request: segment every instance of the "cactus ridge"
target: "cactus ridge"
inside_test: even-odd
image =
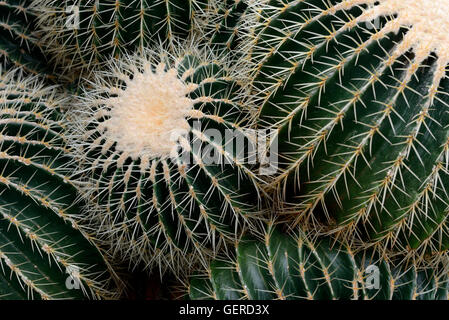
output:
[[[359,237],[367,243],[384,246],[413,257],[443,259],[449,244],[447,220],[448,151],[447,111],[448,95],[446,39],[429,19],[421,19],[414,10],[421,5],[436,13],[435,20],[445,23],[440,10],[447,2],[349,1],[274,1],[251,2],[252,16],[251,23],[258,22],[250,30],[245,49],[252,64],[252,80],[253,100],[261,107],[258,116],[260,126],[276,127],[279,131],[279,155],[282,171],[273,185],[283,199],[284,212],[293,217],[296,223],[303,221],[326,225],[330,231],[338,232],[346,237]]]
[[[203,23],[198,17],[207,17],[207,12],[211,11],[218,5],[212,0],[129,0],[125,1],[105,0],[78,0],[70,1],[48,0],[34,0],[33,5],[40,12],[39,17],[40,24],[45,33],[43,41],[47,46],[47,50],[54,53],[56,63],[65,67],[67,72],[79,71],[77,72],[91,71],[91,67],[102,65],[108,61],[111,56],[117,58],[126,53],[142,52],[144,48],[152,47],[156,43],[163,41],[171,42],[175,38],[185,38],[197,32]]]
[[[103,258],[98,249],[89,242],[89,235],[79,230],[78,219],[80,209],[76,202],[77,190],[68,176],[74,164],[64,137],[64,121],[57,108],[65,103],[54,87],[44,87],[37,76],[24,78],[17,70],[2,73],[0,80],[0,246],[0,299],[59,299],[102,298],[114,296],[110,286],[111,276],[108,270],[108,264]]]
[[[203,20],[208,21],[205,31],[205,38],[209,40],[209,46],[220,52],[227,51],[228,54],[233,55],[240,52],[237,50],[242,36],[239,34],[242,30],[242,26],[246,11],[248,7],[248,4],[246,0],[226,0],[220,8],[218,8],[216,14],[209,14],[209,17]]]
[[[49,77],[51,76],[46,63],[46,58],[43,53],[40,42],[40,32],[37,26],[37,18],[29,0],[5,0],[0,2],[0,60],[3,66],[7,68],[14,68],[19,67],[33,75],[43,75]]]
[[[191,299],[238,300],[242,299],[259,300],[294,300],[298,299],[319,300],[351,299],[360,300],[430,300],[447,299],[449,291],[447,273],[428,270],[417,270],[414,265],[407,268],[403,267],[399,268],[383,259],[379,259],[376,254],[368,250],[355,254],[344,244],[335,243],[334,239],[327,237],[313,239],[300,232],[296,231],[289,235],[269,224],[263,238],[245,235],[235,246],[235,255],[213,260],[204,274],[198,273],[190,278],[188,285],[188,294]]]
[[[210,51],[191,48],[172,55],[163,50],[147,51],[144,56],[136,55],[114,62],[110,72],[98,74],[96,85],[100,90],[87,91],[80,108],[81,115],[76,120],[73,144],[79,156],[81,165],[78,171],[87,181],[83,196],[95,205],[88,209],[91,222],[100,224],[99,237],[111,246],[112,256],[119,255],[135,265],[142,262],[149,267],[159,265],[161,271],[169,267],[177,274],[187,271],[189,266],[211,255],[234,239],[241,229],[251,225],[248,218],[259,216],[258,178],[245,161],[245,155],[236,148],[230,148],[225,139],[227,129],[245,138],[248,113],[243,105],[239,105],[239,86],[235,83],[225,62],[211,56]],[[209,164],[205,155],[219,155],[221,162]],[[183,133],[174,140],[168,141],[174,129],[184,129]],[[133,92],[133,87],[145,85],[150,80],[155,86]],[[125,149],[120,145],[131,146],[135,141],[138,149]],[[122,130],[120,126],[121,121],[131,126]],[[158,84],[158,77],[171,79]],[[165,145],[165,153],[161,153],[160,141]],[[176,95],[175,105],[170,104]],[[120,144],[120,138],[128,142]],[[219,138],[214,133],[222,133]]]

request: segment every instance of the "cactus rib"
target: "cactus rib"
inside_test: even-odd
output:
[[[62,299],[105,298],[113,296],[111,277],[107,264],[97,248],[89,242],[88,235],[79,230],[78,220],[80,209],[76,202],[77,190],[68,176],[73,165],[73,160],[66,145],[64,134],[64,122],[58,110],[63,101],[54,87],[45,88],[36,77],[23,78],[17,70],[2,74],[0,81],[0,249],[0,299]]]
[[[292,235],[283,233],[280,228],[269,225],[262,240],[252,236],[245,236],[235,245],[235,255],[212,261],[204,275],[198,274],[192,276],[188,285],[189,296],[193,299],[238,300],[242,299],[259,300],[350,300],[369,300],[373,299],[388,300],[428,300],[448,299],[449,287],[446,274],[430,270],[416,270],[415,266],[398,268],[382,259],[378,259],[370,250],[354,254],[349,248],[342,244],[335,243],[333,239],[325,237],[314,241],[296,230]]]

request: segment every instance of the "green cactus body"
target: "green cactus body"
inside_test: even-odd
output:
[[[230,54],[238,53],[237,47],[240,42],[239,31],[243,23],[242,19],[245,17],[245,13],[248,7],[246,0],[227,0],[221,8],[220,8],[215,16],[215,21],[210,22],[210,30],[205,37],[209,38],[209,45],[220,52],[226,51]]]
[[[119,57],[125,53],[141,52],[145,48],[151,47],[155,43],[172,41],[174,37],[185,38],[192,34],[200,25],[199,16],[206,16],[205,12],[216,6],[214,1],[202,0],[129,0],[125,1],[107,0],[76,0],[72,1],[46,0],[35,0],[34,5],[41,12],[39,16],[42,27],[46,32],[43,40],[47,47],[48,51],[54,52],[57,63],[64,66],[67,72],[80,71],[91,71],[91,67],[107,62],[111,57]]]
[[[105,261],[97,248],[87,240],[88,235],[78,230],[77,219],[79,215],[79,208],[75,203],[77,195],[76,189],[68,177],[73,159],[68,153],[65,143],[63,123],[57,109],[62,101],[55,94],[54,88],[44,88],[36,78],[19,79],[18,72],[9,72],[1,76],[0,81],[0,248],[0,299],[64,299],[105,298],[113,295],[109,291],[110,275]]]
[[[45,57],[42,52],[39,40],[39,34],[37,26],[37,19],[30,5],[31,1],[27,0],[5,0],[0,2],[0,60],[4,67],[12,67],[10,66],[20,67],[32,74],[49,75]]]
[[[449,249],[447,218],[448,155],[449,145],[447,106],[449,83],[445,70],[449,60],[447,37],[441,31],[447,24],[444,14],[448,6],[448,1],[313,1],[277,1],[273,0],[253,5],[253,16],[257,16],[258,22],[251,32],[250,60],[254,63],[252,88],[257,103],[262,106],[259,113],[260,126],[276,127],[279,131],[279,155],[282,171],[274,185],[285,198],[286,211],[297,220],[313,217],[314,222],[326,222],[330,229],[361,237],[365,241],[394,248],[396,252],[408,253],[416,257],[429,254],[438,258]]]
[[[238,85],[231,79],[227,70],[217,60],[207,57],[208,53],[189,50],[172,57],[165,52],[147,52],[144,57],[134,57],[116,63],[110,75],[100,75],[96,82],[101,91],[87,92],[80,110],[78,137],[73,143],[79,150],[81,166],[80,171],[90,182],[85,189],[85,195],[95,206],[91,208],[92,221],[96,221],[105,226],[99,234],[122,259],[128,259],[133,263],[144,262],[148,267],[158,263],[162,270],[169,268],[176,273],[187,271],[190,265],[209,255],[229,240],[233,240],[249,218],[258,211],[259,194],[256,188],[257,180],[240,149],[232,147],[233,141],[226,139],[227,132],[232,132],[243,138],[247,135],[244,130],[248,118],[243,106],[238,104]],[[220,155],[212,162],[208,162],[209,155]],[[182,130],[182,134],[178,135],[176,130]]]
[[[377,259],[370,251],[361,252],[354,255],[349,248],[334,242],[331,238],[322,238],[317,241],[309,241],[304,235],[294,236],[283,233],[280,229],[270,226],[265,234],[264,239],[258,239],[251,236],[245,236],[235,245],[235,253],[231,258],[213,260],[210,264],[206,275],[197,274],[191,277],[188,289],[190,298],[195,300],[200,299],[233,300],[241,299],[262,300],[290,300],[294,299],[323,300],[347,299],[368,300],[374,299],[387,300],[435,300],[448,298],[449,288],[446,274],[438,274],[427,271],[417,271],[415,267],[398,269],[381,259]]]

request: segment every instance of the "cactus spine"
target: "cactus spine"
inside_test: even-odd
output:
[[[238,53],[237,48],[240,42],[241,35],[240,37],[241,28],[246,11],[248,7],[246,0],[228,0],[217,10],[218,12],[214,15],[210,15],[211,17],[208,22],[209,30],[206,29],[206,37],[209,41],[210,46],[219,52],[227,51],[228,54],[233,54]]]
[[[259,195],[256,186],[257,178],[247,165],[242,150],[232,147],[234,140],[225,140],[227,130],[245,138],[248,113],[239,102],[239,87],[232,79],[232,72],[223,60],[210,56],[210,50],[197,50],[190,45],[189,49],[181,49],[173,56],[162,49],[148,51],[142,56],[136,55],[113,63],[110,71],[97,75],[94,91],[87,91],[75,122],[78,129],[73,143],[78,152],[81,164],[79,172],[86,178],[85,197],[95,204],[90,210],[91,221],[97,221],[101,226],[99,236],[113,248],[111,252],[135,264],[142,262],[147,266],[159,265],[161,269],[171,268],[176,274],[186,271],[192,263],[214,254],[217,249],[230,240],[234,240],[249,218],[258,212]]]
[[[111,275],[106,262],[96,247],[90,243],[88,234],[79,230],[78,220],[81,208],[76,204],[77,191],[68,175],[72,170],[73,160],[66,145],[64,134],[64,122],[58,111],[59,106],[63,104],[54,87],[44,88],[36,77],[22,78],[19,72],[3,73],[0,79],[0,267],[0,299],[61,299],[102,298],[113,296],[109,289]]]
[[[448,156],[448,141],[447,93],[449,84],[446,72],[449,56],[447,49],[449,40],[441,27],[448,24],[443,12],[448,6],[448,1],[333,1],[309,0],[252,2],[253,16],[257,22],[247,42],[247,50],[253,62],[253,95],[257,103],[262,106],[259,113],[259,124],[279,129],[279,155],[283,170],[274,184],[284,198],[285,211],[297,221],[323,223],[332,231],[337,231],[348,237],[356,237],[373,244],[415,257],[429,256],[438,260],[449,248],[447,217]]]
[[[280,228],[269,225],[262,240],[252,236],[245,236],[235,245],[235,255],[212,261],[204,275],[198,274],[192,276],[188,285],[189,297],[194,299],[237,300],[243,299],[260,300],[288,300],[297,299],[320,300],[350,299],[359,300],[375,299],[386,300],[428,300],[447,299],[449,291],[447,273],[438,274],[434,271],[417,271],[414,266],[407,268],[397,268],[378,257],[370,251],[360,252],[354,255],[350,249],[327,237],[316,240],[309,239],[301,232],[296,231],[291,235],[283,233]]]
[[[185,38],[199,30],[202,23],[198,17],[207,17],[207,12],[216,6],[215,1],[211,0],[142,0],[134,1],[98,0],[76,0],[70,1],[48,0],[35,0],[34,5],[40,13],[40,23],[45,33],[43,40],[47,47],[48,51],[53,52],[57,63],[64,66],[67,72],[82,71],[89,71],[93,67],[103,64],[112,57],[119,57],[125,53],[140,52],[156,43],[168,41],[169,43],[176,37]]]
[[[4,0],[0,2],[0,61],[3,67],[19,67],[34,75],[50,75],[44,54],[42,52],[40,41],[40,33],[37,27],[37,18],[31,6],[31,0]]]

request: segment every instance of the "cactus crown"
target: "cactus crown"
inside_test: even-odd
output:
[[[281,53],[283,48],[288,48],[291,40],[297,41],[297,49],[303,46],[310,51],[302,53],[304,59],[289,60],[299,53],[294,48],[285,58],[293,64],[295,60],[300,65],[306,62],[319,52],[317,44],[328,44],[338,39],[347,32],[357,27],[373,35],[369,40],[381,39],[391,34],[397,34],[406,30],[406,36],[399,40],[398,44],[390,54],[388,65],[393,65],[401,56],[409,51],[414,53],[413,65],[415,70],[419,65],[433,54],[438,56],[438,71],[434,74],[432,86],[429,90],[432,97],[436,94],[440,82],[445,76],[445,68],[449,62],[449,53],[447,47],[449,39],[444,31],[447,24],[445,16],[445,10],[449,4],[446,0],[430,1],[420,0],[416,1],[384,0],[345,0],[328,3],[317,1],[294,0],[290,1],[251,1],[252,18],[247,19],[246,27],[250,38],[246,48],[255,65],[253,67],[255,85],[267,75],[265,72],[273,62],[273,55]],[[265,100],[291,75],[296,72],[298,65],[294,64],[287,68],[279,64],[276,74],[280,83],[273,83],[269,90],[259,97]],[[333,27],[323,26],[324,30],[314,30],[316,22],[331,19]],[[356,54],[360,54],[369,42],[361,43]],[[298,36],[304,32],[309,35],[301,40]],[[372,22],[379,21],[380,25]]]
[[[365,22],[369,22],[382,17],[392,17],[389,21],[377,31],[376,36],[381,38],[392,32],[398,33],[403,28],[407,28],[407,34],[399,43],[393,56],[398,57],[411,49],[415,56],[413,62],[417,67],[433,53],[437,54],[438,60],[438,72],[435,72],[429,92],[432,100],[435,95],[441,80],[445,75],[445,69],[449,62],[449,36],[445,31],[449,26],[445,13],[449,5],[449,1],[443,0],[430,1],[422,0],[415,1],[413,0],[391,0],[371,1],[355,0],[353,1],[343,1],[335,6],[329,7],[329,13],[336,12],[343,9],[348,10],[356,6],[364,5],[368,5],[361,15],[348,21],[345,27],[340,28],[338,32],[343,32],[348,29],[353,25]]]
[[[111,87],[105,87],[102,93],[95,92],[98,96],[95,102],[106,107],[107,111],[102,110],[96,115],[101,119],[108,114],[109,118],[101,123],[101,130],[107,145],[116,142],[116,151],[129,155],[132,159],[143,158],[167,158],[176,146],[175,134],[180,130],[189,130],[189,125],[186,119],[193,107],[194,101],[187,95],[198,87],[194,84],[188,84],[178,77],[178,69],[174,68],[167,69],[165,63],[135,58],[130,61],[123,63],[114,70],[112,76],[120,81]],[[148,53],[147,57],[156,57],[157,53]],[[109,97],[103,98],[103,93],[107,93]]]
[[[164,49],[146,51],[144,56],[139,54],[112,63],[112,71],[98,73],[94,90],[87,89],[74,123],[75,129],[73,144],[79,156],[80,167],[76,174],[81,173],[87,182],[83,195],[94,205],[88,210],[92,222],[101,224],[99,236],[112,246],[113,253],[120,252],[132,261],[144,262],[148,266],[158,263],[162,270],[170,266],[176,272],[185,272],[190,264],[212,254],[227,241],[233,240],[246,225],[249,217],[258,213],[259,196],[256,186],[259,180],[245,161],[245,151],[235,147],[233,138],[226,140],[230,131],[245,139],[249,113],[244,106],[240,105],[240,88],[232,78],[233,72],[227,61],[213,55],[210,50],[197,48],[189,43],[173,55]]]

